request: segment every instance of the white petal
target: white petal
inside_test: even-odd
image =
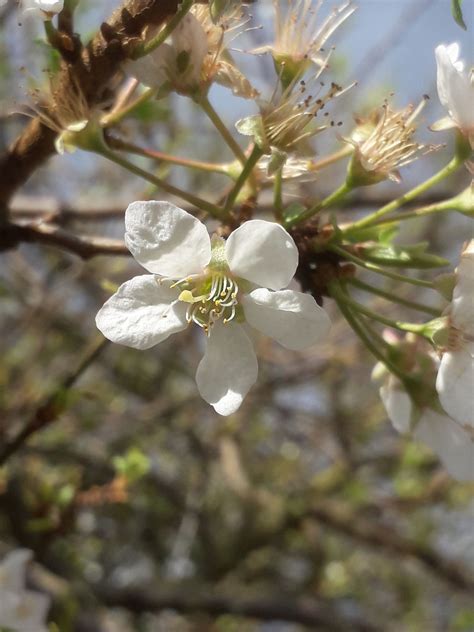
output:
[[[412,401],[410,397],[399,381],[390,375],[387,379],[385,384],[379,389],[379,393],[387,414],[393,426],[399,433],[404,434],[410,431],[413,409]]]
[[[464,347],[458,350],[444,353],[440,365],[437,377],[436,386],[440,401],[444,409],[454,420],[463,425],[474,427],[474,343],[467,343]]]
[[[298,263],[298,250],[292,238],[281,225],[263,220],[251,220],[244,223],[229,236],[226,243],[226,257],[232,272],[236,275],[256,284],[276,290],[286,287],[294,276]]]
[[[11,629],[16,632],[48,632],[45,624],[48,611],[50,604],[50,600],[48,596],[41,593],[29,591],[6,591],[1,593],[0,604],[0,627]]]
[[[415,438],[427,445],[438,455],[451,476],[460,481],[467,481],[474,480],[474,442],[469,433],[447,416],[440,414],[432,410],[424,413],[414,432]]]
[[[187,304],[176,300],[179,293],[176,289],[170,289],[169,283],[159,281],[154,275],[143,275],[131,279],[120,286],[116,293],[105,303],[96,316],[96,325],[106,338],[116,343],[143,350],[151,347],[163,341],[172,334],[182,330],[187,326],[186,316]]]
[[[200,272],[209,262],[211,255],[211,247],[210,240],[206,227],[197,219],[185,211],[168,202],[148,201],[142,202],[138,201],[128,205],[125,216],[125,224],[126,230],[125,239],[127,246],[137,261],[149,271],[166,277],[178,279]]]
[[[462,62],[457,60],[459,52],[459,48],[457,44],[453,44],[449,46],[439,45],[435,50],[437,65],[437,82],[438,94],[441,102],[461,129],[466,131],[472,129],[474,122],[474,109],[472,105],[474,97],[474,86],[467,72],[464,72],[464,66]]]
[[[9,589],[13,591],[19,591],[23,589],[25,584],[26,568],[28,563],[32,558],[32,552],[26,549],[16,549],[5,556],[5,557],[0,565],[0,592],[5,589]]]
[[[167,80],[166,68],[170,66],[173,50],[169,44],[164,43],[149,54],[142,57],[136,60],[127,62],[124,69],[144,85],[149,87],[158,88]]]
[[[199,81],[203,62],[208,52],[208,42],[205,31],[197,18],[191,13],[187,13],[177,26],[173,31],[172,36],[173,45],[177,56],[185,50],[189,55],[189,64],[184,73],[189,81]]]
[[[208,340],[205,354],[198,367],[196,375],[196,382],[200,393],[204,400],[213,406],[217,413],[226,416],[235,412],[240,406],[244,398],[257,378],[258,368],[256,356],[252,344],[241,325],[233,323],[224,324],[217,322],[212,329]]]
[[[459,265],[456,270],[456,285],[454,289],[452,303],[451,316],[454,326],[466,335],[474,337],[474,241],[469,244],[467,249],[462,253]]]
[[[310,295],[291,290],[284,290],[273,292],[263,288],[254,289],[249,295],[243,295],[242,301],[246,320],[253,328],[274,339],[283,346],[289,349],[296,350],[305,349],[318,342],[328,333],[331,323],[328,315],[316,302]]]

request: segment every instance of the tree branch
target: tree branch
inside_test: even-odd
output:
[[[185,591],[170,593],[153,592],[149,590],[114,590],[105,587],[98,590],[99,595],[106,605],[113,607],[123,607],[133,612],[158,612],[162,610],[170,609],[186,614],[205,613],[213,617],[226,614],[268,621],[283,621],[303,625],[314,631],[346,632],[350,630],[356,632],[375,632],[381,628],[356,616],[351,617],[343,615],[328,603],[323,603],[313,600],[309,602],[291,598],[287,596],[266,598],[245,599],[236,597],[221,596],[214,594],[198,594],[194,591]]]
[[[101,102],[107,94],[110,83],[127,57],[130,45],[141,33],[146,25],[159,25],[177,10],[178,0],[128,0],[114,12],[108,21],[102,24],[99,31],[88,45],[83,48],[75,61],[63,61],[59,74],[55,97],[55,102],[64,101],[68,91],[80,89],[90,107]],[[55,132],[44,126],[37,117],[28,124],[6,153],[0,159],[0,225],[6,223],[8,203],[15,192],[54,152],[54,144]],[[52,113],[54,117],[54,104]]]
[[[76,235],[56,225],[44,222],[45,223],[33,223],[25,225],[13,224],[7,224],[0,236],[0,251],[20,242],[39,243],[58,248],[75,254],[84,259],[88,259],[94,256],[101,255],[130,256],[130,252],[123,241],[87,235]]]
[[[396,554],[415,559],[436,576],[449,584],[454,588],[463,591],[474,592],[474,579],[466,574],[456,563],[441,556],[429,546],[404,537],[385,524],[378,524],[352,512],[348,513],[341,508],[327,504],[316,507],[310,513],[311,517],[330,528],[371,546],[379,547]]]
[[[103,350],[107,345],[109,341],[101,337],[92,344],[92,345],[86,352],[83,358],[76,368],[65,376],[56,389],[40,404],[24,427],[8,442],[0,446],[0,467],[4,465],[9,458],[22,447],[25,442],[35,433],[43,429],[55,421],[64,410],[67,404],[67,392],[87,369],[98,357]]]

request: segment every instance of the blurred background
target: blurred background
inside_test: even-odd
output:
[[[474,631],[471,595],[474,564],[474,509],[471,486],[453,482],[429,450],[398,435],[388,421],[370,376],[374,363],[329,300],[325,305],[334,319],[331,334],[323,344],[304,353],[289,352],[266,340],[258,341],[259,378],[239,412],[229,418],[218,417],[198,396],[193,377],[204,348],[200,332],[191,329],[144,353],[103,342],[93,323],[97,310],[120,283],[143,270],[128,257],[114,256],[83,259],[54,248],[26,244],[0,255],[0,449],[25,426],[48,420],[47,427],[24,444],[0,471],[0,555],[20,546],[34,550],[36,563],[29,579],[32,586],[52,594],[51,629],[62,632],[300,632],[307,630],[386,630],[390,632]],[[357,79],[358,85],[331,107],[332,118],[342,121],[341,135],[351,132],[354,113],[365,114],[389,95],[398,107],[430,95],[418,135],[429,143],[446,143],[446,147],[403,171],[403,184],[386,183],[363,191],[343,213],[364,213],[438,170],[451,157],[450,133],[432,134],[427,126],[443,115],[436,93],[435,45],[459,40],[468,65],[474,57],[472,34],[474,2],[463,3],[467,34],[452,19],[449,0],[357,0],[358,10],[336,33],[330,75],[343,86]],[[17,221],[49,218],[73,233],[122,239],[124,210],[132,200],[164,197],[130,174],[100,158],[80,152],[55,157],[35,173],[14,199],[11,212]],[[25,116],[10,113],[24,109],[28,90],[45,87],[54,62],[38,22],[21,15],[12,1],[0,10],[0,149],[4,149],[25,126]],[[227,159],[213,129],[191,100],[175,95],[164,101],[148,103],[120,126],[121,135],[149,148],[211,161]],[[262,29],[249,31],[232,43],[239,66],[264,95],[272,92],[276,79],[269,59],[246,53],[272,39],[272,2],[259,0],[249,9]],[[448,213],[433,220],[409,223],[410,240],[429,239],[434,252],[456,262],[462,243],[473,234],[468,218]],[[204,198],[217,199],[228,179],[138,159],[138,163]],[[80,0],[75,28],[86,40],[118,4],[118,0]],[[293,199],[320,198],[342,183],[344,163],[325,170],[323,178],[290,186]],[[256,111],[256,104],[233,98],[228,90],[212,88],[209,98],[231,129],[236,119]],[[443,199],[468,186],[468,173],[461,172],[430,193],[430,199]],[[315,148],[321,157],[341,146],[333,130],[317,137]],[[327,0],[322,10],[323,17],[336,3]]]

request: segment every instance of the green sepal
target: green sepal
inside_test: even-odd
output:
[[[287,206],[283,212],[283,225],[287,224],[291,225],[295,222],[297,222],[300,217],[307,211],[307,207],[298,202],[292,202]]]
[[[270,176],[277,172],[281,168],[283,167],[287,159],[287,153],[280,150],[274,147],[271,148],[271,153],[267,168],[267,174]]]
[[[261,115],[257,114],[258,115],[252,115],[239,120],[234,124],[238,132],[246,136],[252,136],[255,142],[265,153],[269,153],[270,150]]]
[[[398,233],[400,227],[396,225],[388,225],[386,226],[375,226],[357,229],[351,231],[350,227],[344,231],[344,239],[352,243],[360,243],[370,241],[374,241],[383,244],[390,244]]]
[[[380,244],[361,246],[359,253],[366,260],[375,264],[393,267],[423,269],[427,269],[447,266],[451,263],[446,259],[426,252],[428,245],[427,241],[409,246],[396,246],[392,244]]]
[[[447,300],[445,301],[451,302],[453,295],[454,290],[457,280],[456,274],[452,272],[448,272],[437,276],[433,281],[433,285],[436,290]]]

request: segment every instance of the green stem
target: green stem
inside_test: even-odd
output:
[[[368,270],[398,281],[422,287],[433,289],[434,286],[432,282],[413,278],[408,276],[402,275],[388,271],[375,264],[366,261],[350,253],[343,248],[335,245],[330,245],[329,249],[346,259]]]
[[[153,175],[133,164],[111,150],[106,148],[96,149],[99,154],[142,178],[150,182],[156,186],[171,194],[181,198],[200,209],[205,211],[215,218],[221,218],[222,214],[221,209],[214,205],[192,194],[178,188]]]
[[[275,174],[274,181],[273,199],[275,216],[279,219],[282,219],[283,207],[282,193],[283,173],[283,167],[280,167]]]
[[[356,278],[348,278],[347,282],[357,288],[381,297],[391,302],[397,303],[406,307],[429,314],[436,317],[440,316],[440,311],[438,310],[416,302],[405,299],[397,295],[368,284]]]
[[[225,209],[227,212],[231,210],[239,193],[247,180],[252,174],[253,169],[262,155],[261,149],[256,145],[255,145],[242,170],[238,178],[229,194],[225,205]]]
[[[101,123],[102,127],[107,128],[119,123],[134,110],[138,107],[152,98],[157,92],[157,88],[147,88],[140,96],[127,106],[121,109],[112,112],[101,119]]]
[[[453,206],[452,198],[443,202],[431,204],[424,207],[421,207],[413,211],[409,211],[390,217],[382,217],[379,219],[372,222],[370,226],[391,224],[400,222],[409,219],[429,216],[429,215],[442,212],[457,211],[459,210]]]
[[[117,138],[109,138],[108,141],[113,148],[132,153],[167,163],[212,173],[219,173],[228,175],[228,170],[225,165],[218,164],[174,156],[166,153],[146,148],[140,147]]]
[[[427,180],[409,191],[400,197],[387,204],[375,212],[358,221],[354,222],[346,231],[351,232],[356,229],[364,228],[371,225],[382,217],[395,210],[406,203],[414,199],[424,192],[444,179],[454,172],[463,164],[464,160],[456,155],[444,168]]]
[[[198,103],[221,135],[223,139],[236,157],[245,168],[247,159],[243,151],[211,104],[207,96],[204,96],[199,99]]]
[[[291,228],[295,225],[305,221],[309,219],[319,212],[334,205],[342,200],[352,191],[352,187],[345,181],[339,188],[320,202],[297,216],[288,218],[285,222],[285,228]]]
[[[181,4],[178,4],[179,7],[177,11],[160,32],[148,42],[141,44],[135,48],[132,55],[132,59],[136,59],[145,56],[154,50],[159,46],[163,44],[183,18],[189,11],[193,4],[193,0],[182,0]]]
[[[425,328],[425,324],[409,323],[391,319],[382,315],[359,303],[353,299],[346,293],[341,293],[343,298],[340,298],[347,306],[369,318],[392,328],[402,331],[414,333],[423,335],[423,331]]]
[[[352,154],[354,149],[351,145],[347,145],[347,146],[319,160],[314,162],[311,167],[311,171],[319,171]]]
[[[406,382],[406,375],[394,364],[389,360],[371,339],[360,320],[354,315],[347,305],[345,298],[345,293],[341,288],[338,282],[332,282],[329,287],[330,294],[336,302],[339,309],[353,330],[368,349],[373,354],[375,358],[381,362],[395,375],[404,383]]]

